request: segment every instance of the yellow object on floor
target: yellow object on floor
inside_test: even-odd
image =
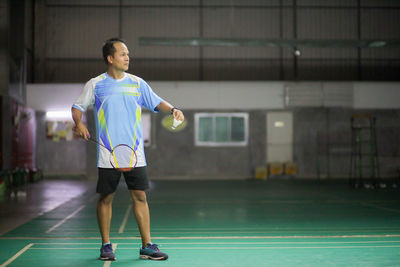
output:
[[[255,169],[255,179],[258,180],[263,180],[267,179],[267,170],[266,166],[257,166]]]
[[[285,165],[285,174],[288,175],[296,175],[297,173],[297,164],[294,162],[286,162]]]
[[[269,174],[272,175],[279,175],[283,173],[283,164],[280,162],[273,162],[269,163]]]

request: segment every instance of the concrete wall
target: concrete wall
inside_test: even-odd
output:
[[[187,120],[187,124],[186,128],[179,132],[171,132],[161,126],[161,121],[165,115],[160,114],[154,115],[152,128],[155,129],[155,140],[152,146],[146,149],[146,155],[149,166],[149,175],[157,179],[197,179],[201,178],[214,179],[240,179],[252,177],[252,172],[253,166],[265,164],[266,131],[265,124],[265,112],[261,111],[251,111],[249,124],[250,132],[249,138],[251,141],[248,146],[242,147],[199,147],[195,146],[194,133],[194,113],[201,110],[189,110],[185,109],[185,117]],[[211,112],[218,110],[209,110]]]
[[[373,82],[367,83],[355,83],[353,88],[354,92],[354,102],[353,107],[356,109],[362,109],[375,108],[380,109],[395,108],[399,108],[399,102],[400,96],[399,83],[389,83],[391,82],[383,83],[377,83]]]
[[[314,93],[320,91],[320,99],[316,102],[305,102],[301,107],[345,107],[357,109],[400,109],[400,102],[396,100],[400,98],[400,83],[392,82],[299,82],[244,82],[167,82],[149,81],[150,85],[157,94],[179,107],[186,109],[197,109],[201,110],[212,109],[224,110],[229,109],[252,110],[263,109],[261,110],[282,109],[296,107],[292,105],[286,106],[286,88],[293,87],[309,95],[308,88],[312,88]],[[27,84],[27,105],[33,109],[42,111],[55,110],[69,110],[72,103],[76,100],[85,85],[77,82],[76,84]]]
[[[347,178],[350,172],[351,132],[350,116],[356,113],[373,114],[377,119],[377,129],[378,151],[382,177],[392,177],[397,175],[397,169],[400,165],[400,128],[397,124],[400,119],[400,111],[392,109],[384,110],[373,109],[363,110],[358,110],[343,108],[297,108],[289,110],[293,111],[294,122],[293,128],[294,136],[294,152],[293,157],[298,166],[298,177],[309,178]],[[161,126],[162,115],[153,115],[155,124],[151,126],[156,129],[156,137],[153,146],[146,149],[150,176],[157,179],[193,179],[197,178],[220,179],[241,179],[253,177],[252,171],[254,166],[265,165],[268,160],[266,156],[266,115],[269,110],[253,110],[249,112],[250,144],[245,147],[198,147],[194,146],[194,114],[203,110],[185,110],[185,115],[188,122],[187,126],[182,132],[172,133]]]

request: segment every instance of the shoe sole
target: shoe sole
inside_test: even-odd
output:
[[[116,261],[116,258],[102,257],[98,258],[103,261]]]
[[[165,260],[169,258],[167,257],[157,257],[159,258],[149,256],[147,255],[140,255],[141,260],[142,259],[157,260]]]

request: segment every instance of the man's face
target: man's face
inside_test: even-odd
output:
[[[121,71],[127,71],[129,67],[129,53],[128,49],[126,45],[120,42],[116,42],[115,44],[114,42],[114,47],[116,50],[113,56],[108,57],[110,65],[114,68]]]

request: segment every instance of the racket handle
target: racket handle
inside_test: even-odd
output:
[[[172,129],[176,129],[183,121],[178,120],[174,118],[173,121],[173,123],[171,127]]]

